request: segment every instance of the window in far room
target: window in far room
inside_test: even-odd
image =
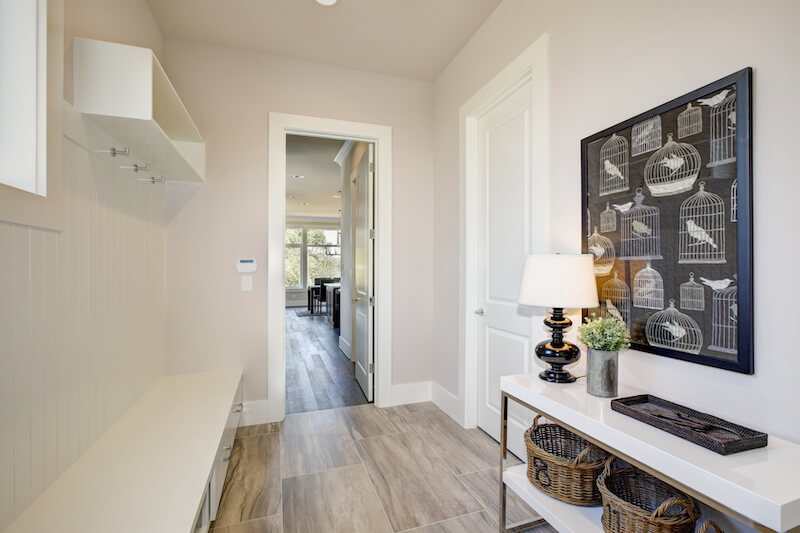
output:
[[[335,278],[341,276],[341,257],[340,234],[338,230],[309,227],[287,227],[286,232],[285,257],[285,287],[291,289],[302,289],[313,284],[314,278]]]

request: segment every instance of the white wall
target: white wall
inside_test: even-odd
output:
[[[797,414],[800,392],[796,384],[800,368],[786,320],[793,320],[791,304],[800,300],[795,272],[799,256],[795,231],[789,219],[800,194],[795,161],[796,127],[800,120],[796,103],[800,72],[796,59],[800,44],[796,23],[800,18],[800,3],[793,1],[750,2],[745,0],[625,2],[505,0],[435,82],[435,266],[435,309],[434,380],[458,395],[456,299],[457,281],[458,189],[458,107],[544,32],[550,33],[550,126],[551,202],[557,206],[559,231],[551,235],[554,251],[574,251],[580,248],[580,139],[746,66],[754,67],[754,199],[756,375],[748,376],[639,352],[624,353],[621,360],[622,380],[636,387],[800,443],[800,419]]]
[[[244,390],[246,402],[267,399],[267,312],[266,269],[261,267],[254,277],[254,292],[240,293],[233,262],[237,256],[255,257],[260,265],[267,265],[267,120],[269,111],[282,112],[389,125],[393,128],[394,285],[393,304],[393,379],[397,383],[431,380],[432,271],[433,265],[432,84],[238,50],[167,40],[165,58],[167,70],[207,142],[207,181],[170,223],[167,230],[168,372],[183,372],[239,365],[245,369]]]
[[[124,178],[109,159],[93,154],[83,142],[83,121],[65,122],[63,145],[63,232],[4,222],[0,212],[0,421],[0,531],[87,449],[139,396],[164,370],[164,243],[161,216],[164,199],[160,189]],[[158,45],[160,32],[153,22],[133,21],[122,7],[149,12],[144,0],[101,2],[49,1],[49,9],[60,11],[51,24],[51,36],[71,42],[72,36],[107,32],[123,42],[125,34],[155,35],[151,46]],[[60,76],[61,60],[49,64],[49,74]],[[62,86],[59,82],[57,102],[61,101]]]

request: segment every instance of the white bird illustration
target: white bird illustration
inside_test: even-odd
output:
[[[736,128],[736,114],[735,110],[729,114],[727,118],[731,123],[731,125],[728,125],[728,129],[731,130],[735,130]]]
[[[697,101],[702,105],[706,105],[710,107],[717,105],[723,101],[727,96],[731,89],[726,89],[712,97],[708,98],[702,98]]]
[[[701,282],[706,285],[710,287],[713,291],[719,291],[724,289],[728,287],[734,280],[727,278],[719,280],[710,280],[704,277],[700,277]]]
[[[655,122],[651,121],[635,136],[634,141],[635,144],[640,144],[644,142],[649,134],[654,130],[655,126]]]
[[[610,301],[612,300],[608,299],[606,301],[607,308],[607,312],[613,317],[619,321],[623,323],[625,322],[621,314],[615,305]]]
[[[610,176],[608,177],[624,180],[624,177],[619,168],[614,164],[607,159],[604,162],[604,166],[605,172]]]
[[[690,246],[694,246],[706,243],[714,249],[718,249],[717,245],[705,229],[695,223],[694,219],[689,219],[686,223],[688,234],[698,242],[690,244]]]
[[[685,328],[679,325],[672,321],[673,322],[664,323],[664,326],[669,332],[673,337],[673,341],[679,339],[686,335],[687,332]]]
[[[592,245],[594,246],[589,246],[589,248],[597,259],[601,258],[605,253],[605,249],[601,246],[597,245]]]
[[[614,208],[618,210],[621,213],[625,213],[630,210],[633,205],[633,202],[628,202],[624,204],[612,204]]]
[[[632,220],[631,224],[633,232],[638,235],[652,235],[652,229],[644,223],[638,220]]]
[[[671,170],[671,173],[675,173],[679,168],[683,166],[685,162],[685,158],[677,155],[673,153],[674,154],[670,154],[669,158],[664,157],[660,163]]]

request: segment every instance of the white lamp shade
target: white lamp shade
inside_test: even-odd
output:
[[[527,255],[524,266],[519,299],[519,304],[534,306],[568,308],[591,308],[599,306],[594,271],[594,256],[589,254],[577,255],[550,254],[546,255]]]

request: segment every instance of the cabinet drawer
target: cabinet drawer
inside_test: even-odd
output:
[[[242,391],[240,382],[230,411],[223,434],[217,453],[214,468],[210,485],[211,521],[215,520],[217,513],[227,472],[240,419],[243,407],[242,400]]]

